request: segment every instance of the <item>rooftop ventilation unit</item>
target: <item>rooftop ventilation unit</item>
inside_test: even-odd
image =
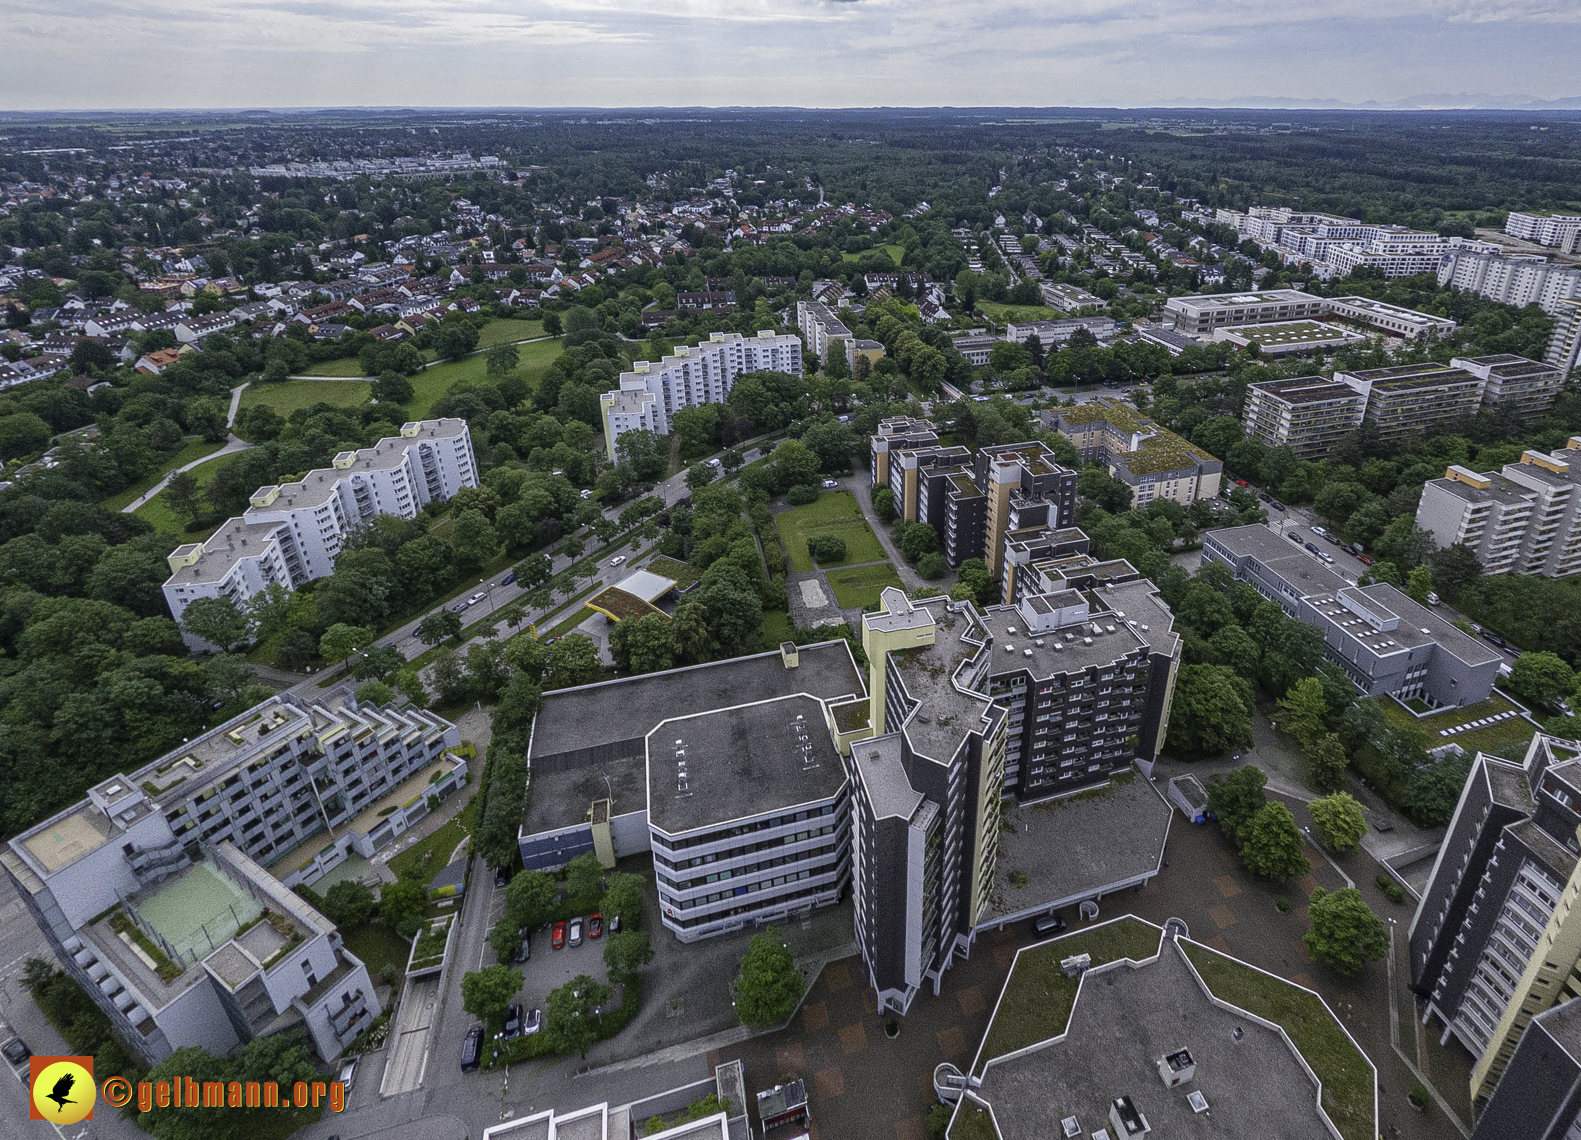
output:
[[[687,768],[686,756],[683,739],[676,739],[675,744],[675,755],[677,779],[677,796],[690,796]]]
[[[1181,1049],[1161,1057],[1158,1064],[1158,1072],[1166,1087],[1175,1087],[1194,1079],[1195,1062],[1188,1049]]]
[[[1028,658],[1032,657],[1034,651],[1029,648],[1024,650],[1024,656]]]
[[[1017,630],[1015,626],[1007,626],[1006,631],[1008,634],[1013,635],[1017,633]]]
[[[1039,648],[1043,648],[1045,645],[1045,639],[1039,638],[1035,640],[1035,645]]]
[[[1014,645],[1008,642],[1003,646],[1007,652],[1014,652]]]
[[[1194,1090],[1188,1094],[1188,1102],[1194,1113],[1204,1113],[1208,1111],[1209,1107],[1204,1095],[1200,1091]]]
[[[1065,1140],[1072,1140],[1080,1135],[1081,1129],[1077,1116],[1069,1116],[1061,1119],[1061,1126]]]

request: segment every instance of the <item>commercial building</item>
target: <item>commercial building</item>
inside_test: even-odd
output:
[[[1218,328],[1210,335],[1213,342],[1228,342],[1247,349],[1255,345],[1261,354],[1275,358],[1309,352],[1330,351],[1365,343],[1366,337],[1342,326],[1318,321],[1299,320]]]
[[[0,861],[61,961],[131,1046],[150,1064],[189,1044],[223,1055],[249,1039],[305,1023],[321,1055],[332,1060],[380,1011],[367,970],[344,946],[334,926],[290,890],[357,855],[372,856],[464,784],[467,768],[450,750],[461,743],[455,726],[421,710],[396,711],[360,705],[346,692],[330,692],[317,704],[279,695],[129,775],[115,775],[90,788],[86,800],[23,832],[0,850]]]
[[[1508,215],[1504,232],[1508,235],[1549,247],[1556,247],[1565,252],[1577,252],[1581,242],[1581,216],[1539,212],[1513,211]]]
[[[1198,336],[1206,336],[1223,327],[1297,320],[1316,320],[1326,312],[1326,299],[1293,289],[1280,289],[1260,292],[1194,295],[1169,298],[1160,319],[1169,320],[1176,331]]]
[[[988,364],[993,347],[1000,341],[981,328],[951,334],[951,345],[972,367],[983,367]]]
[[[1327,299],[1327,310],[1330,317],[1362,324],[1407,339],[1420,339],[1430,335],[1444,337],[1455,331],[1457,324],[1453,319],[1428,314],[1361,296],[1348,296]],[[1431,271],[1436,272],[1436,265]]]
[[[1312,555],[1261,524],[1210,531],[1204,537],[1203,558],[1229,566],[1238,579],[1250,582],[1265,598],[1279,603],[1287,616],[1317,627],[1322,632],[1326,654],[1341,667],[1364,696],[1392,695],[1403,701],[1414,697],[1432,708],[1471,705],[1488,697],[1503,659],[1497,650],[1451,625],[1434,611],[1383,582],[1360,588],[1330,569]]]
[[[817,356],[820,361],[827,362],[831,351],[846,352],[846,342],[853,340],[853,335],[828,306],[816,301],[797,301],[797,326],[807,350]]]
[[[1563,448],[1547,454],[1534,450],[1525,451],[1518,462],[1504,465],[1500,472],[1479,473],[1459,465],[1448,467],[1444,477],[1426,482],[1418,507],[1417,522],[1442,548],[1459,542],[1472,549],[1487,574],[1512,572],[1564,578],[1581,570],[1581,436],[1576,436]]]
[[[1312,460],[1327,455],[1338,439],[1360,424],[1365,406],[1365,397],[1349,385],[1319,376],[1307,376],[1254,383],[1248,386],[1243,415],[1243,428],[1248,438],[1256,439],[1271,447],[1289,447],[1300,458]]]
[[[1463,369],[1430,362],[1350,372],[1336,370],[1334,379],[1351,387],[1366,399],[1363,420],[1376,426],[1380,439],[1387,441],[1420,434],[1434,425],[1450,423],[1476,413],[1481,403],[1484,385],[1483,378]]]
[[[478,472],[467,423],[460,418],[406,422],[399,436],[380,440],[374,447],[337,454],[330,468],[312,470],[295,482],[258,488],[246,513],[227,521],[207,540],[180,545],[167,557],[171,573],[162,589],[172,615],[178,622],[187,606],[200,597],[226,597],[239,604],[274,583],[294,591],[308,581],[329,575],[347,534],[381,514],[413,519],[429,501],[445,501],[462,488],[478,485]]]
[[[1014,343],[1025,344],[1035,334],[1044,350],[1064,346],[1078,330],[1084,330],[1102,343],[1111,341],[1116,337],[1117,325],[1113,319],[1106,317],[1087,317],[1058,320],[1044,320],[1006,323],[1003,339]]]
[[[1328,1140],[1341,1135],[1373,1135],[1378,1129],[1376,1070],[1319,995],[1189,939],[1179,928],[1162,929],[1128,915],[1093,929],[1127,925],[1138,948],[1156,935],[1156,949],[1098,964],[1061,939],[1018,949],[953,1117],[951,1135],[967,1133],[966,1117],[982,1113],[992,1122],[980,1132],[1008,1140],[1108,1136],[1114,1140],[1209,1135],[1230,1140]],[[1214,960],[1216,978],[1228,972],[1289,990],[1289,998],[1319,1010],[1326,1030],[1350,1044],[1367,1068],[1357,1086],[1361,1118],[1332,1118],[1338,1099],[1315,1076],[1318,1055],[1304,1056],[1296,1038],[1277,1023],[1241,1008],[1193,963]],[[1061,973],[1079,979],[1068,1015],[1062,1002],[1040,1014],[1045,977]]]
[[[692,346],[677,346],[673,355],[664,356],[659,362],[635,361],[633,371],[620,374],[618,389],[600,395],[608,459],[616,462],[618,436],[629,430],[647,430],[661,436],[670,434],[670,419],[680,408],[723,402],[740,375],[770,370],[798,376],[802,375],[802,345],[799,337],[761,329],[753,339],[737,333],[712,333],[708,342]]]
[[[1497,253],[1453,249],[1445,254],[1438,268],[1438,283],[1518,308],[1537,303],[1546,312],[1557,313],[1562,302],[1581,296],[1581,269],[1562,266],[1548,262],[1540,256],[1508,256]]]
[[[1083,460],[1096,460],[1132,488],[1134,505],[1142,508],[1157,498],[1169,498],[1187,506],[1198,499],[1217,496],[1224,463],[1115,397],[1100,397],[1072,408],[1056,408],[1039,412],[1042,423],[1070,440]]]
[[[1580,889],[1577,830],[1581,823],[1581,744],[1538,733],[1518,762],[1477,754],[1409,930],[1411,985],[1426,1007],[1425,1024],[1439,1023],[1444,1041],[1454,1035],[1475,1059],[1470,1088],[1473,1101],[1481,1102],[1493,1094],[1535,1017],[1581,993],[1581,915],[1574,906]],[[1499,1135],[1535,1136],[1543,1133],[1517,1132]]]
[[[1102,309],[1107,304],[1103,299],[1076,286],[1062,283],[1038,282],[1039,290],[1045,305],[1061,312],[1076,312],[1084,308],[1095,308]]]
[[[883,344],[879,341],[860,338],[850,338],[844,344],[848,366],[855,372],[859,358],[865,358],[870,365],[876,365],[886,354]]]

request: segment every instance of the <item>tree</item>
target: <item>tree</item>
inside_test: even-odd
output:
[[[1432,592],[1433,582],[1431,574],[1426,565],[1420,565],[1408,572],[1405,593],[1413,600],[1422,605],[1428,605],[1428,594]]]
[[[626,985],[635,980],[639,968],[651,962],[654,956],[650,937],[647,932],[624,927],[620,931],[607,935],[603,958],[611,982]]]
[[[427,890],[422,883],[412,880],[401,880],[394,883],[387,883],[381,886],[379,912],[384,924],[404,937],[411,937],[416,931],[420,923],[420,918],[427,905]]]
[[[355,699],[360,703],[383,707],[395,699],[396,691],[391,685],[379,680],[369,680],[358,686],[355,691]]]
[[[215,656],[204,666],[204,675],[212,695],[216,695],[227,702],[234,701],[253,683],[251,673],[244,658],[221,653]]]
[[[1321,679],[1308,676],[1299,682],[1278,700],[1279,722],[1285,732],[1292,737],[1304,748],[1309,748],[1325,734],[1328,708]]]
[[[1213,665],[1185,665],[1180,668],[1171,707],[1166,747],[1174,755],[1184,760],[1206,759],[1237,748],[1249,748],[1253,741],[1251,726],[1252,697],[1249,684],[1231,668]]]
[[[338,927],[344,929],[360,926],[371,918],[376,908],[376,903],[369,889],[357,880],[345,880],[334,884],[323,895],[322,913]]]
[[[569,861],[565,870],[567,892],[571,897],[579,899],[592,898],[600,894],[603,888],[604,869],[596,855],[591,852],[585,852]]]
[[[936,551],[924,555],[918,560],[917,567],[919,576],[926,580],[934,580],[944,577],[949,569],[945,556],[941,553]]]
[[[465,973],[462,979],[463,1009],[492,1028],[502,1027],[507,1007],[524,984],[522,972],[503,965],[495,965],[482,970]]]
[[[1463,543],[1454,543],[1429,555],[1428,564],[1432,572],[1432,578],[1439,591],[1454,599],[1476,583],[1483,573],[1481,565],[1474,552]]]
[[[874,510],[882,522],[892,522],[897,516],[894,493],[888,486],[880,486],[873,489],[871,493],[871,502]]]
[[[479,330],[465,319],[444,321],[434,338],[434,346],[440,356],[450,360],[460,360],[464,358],[476,348],[479,337]]]
[[[300,1080],[310,1082],[320,1078],[313,1060],[312,1046],[304,1029],[294,1029],[287,1032],[256,1037],[245,1045],[236,1060],[235,1078],[244,1081],[274,1081],[283,1092]]]
[[[1356,849],[1362,836],[1366,834],[1367,827],[1362,805],[1347,792],[1341,791],[1309,802],[1308,807],[1324,843],[1335,852],[1348,852]]]
[[[1366,961],[1383,957],[1389,947],[1385,924],[1375,915],[1355,887],[1331,892],[1319,887],[1310,895],[1309,906],[1310,928],[1302,938],[1313,955],[1344,975],[1353,975],[1361,970]]]
[[[1210,644],[1219,662],[1232,668],[1243,677],[1251,681],[1256,677],[1260,661],[1260,654],[1257,644],[1241,625],[1226,624],[1210,637]]]
[[[495,345],[487,350],[485,357],[487,374],[492,378],[501,378],[516,370],[520,362],[520,354],[517,345],[508,343]]]
[[[1529,703],[1545,706],[1574,692],[1577,686],[1577,675],[1565,661],[1552,652],[1526,652],[1513,663],[1508,684],[1510,689]]]
[[[1208,810],[1216,816],[1226,837],[1240,845],[1242,835],[1256,814],[1268,802],[1265,791],[1266,775],[1254,765],[1246,765],[1224,777],[1211,780],[1208,787]]]
[[[162,493],[167,506],[178,515],[187,518],[190,529],[198,526],[203,515],[205,506],[201,488],[193,475],[186,471],[178,471],[171,476]]]
[[[617,873],[608,875],[601,910],[607,919],[618,916],[625,927],[635,927],[640,920],[646,880],[641,874]]]
[[[777,446],[768,465],[774,473],[776,488],[783,490],[798,484],[816,483],[820,472],[820,461],[818,455],[800,441],[786,440]]]
[[[538,553],[525,558],[515,565],[516,583],[523,588],[530,590],[545,583],[553,576],[552,561],[546,554]]]
[[[435,611],[423,619],[417,630],[418,639],[426,645],[433,646],[447,639],[459,636],[462,628],[460,616],[447,608]]]
[[[808,540],[808,552],[815,562],[829,564],[843,561],[846,557],[846,546],[843,539],[834,534],[819,534]]]
[[[550,993],[544,1028],[547,1041],[556,1051],[585,1057],[588,1049],[598,1035],[595,1018],[612,997],[612,989],[587,975],[580,975]]]
[[[553,905],[558,895],[558,887],[553,876],[544,871],[520,871],[513,876],[506,889],[506,914],[515,928],[536,926],[548,920]]]
[[[467,509],[458,512],[454,518],[451,539],[458,563],[474,570],[484,564],[498,552],[500,545],[498,533],[481,510]]]
[[[317,644],[311,634],[305,630],[298,629],[287,632],[281,639],[276,649],[275,664],[278,668],[293,672],[301,672],[308,666],[317,654]]]
[[[741,963],[740,972],[733,985],[737,1013],[743,1024],[754,1027],[766,1027],[785,1021],[793,1012],[805,989],[805,980],[796,968],[793,957],[783,940],[778,926],[770,926],[762,933],[754,936]]]
[[[1304,840],[1291,812],[1282,802],[1267,802],[1257,811],[1244,831],[1245,839],[1240,848],[1247,867],[1254,874],[1281,881],[1307,873],[1311,869],[1304,853]]]
[[[1132,504],[1133,494],[1131,487],[1122,480],[1109,474],[1100,467],[1089,467],[1081,472],[1077,481],[1078,495],[1089,504],[1113,514],[1128,510]]]
[[[714,481],[716,472],[710,464],[699,462],[691,465],[687,470],[685,481],[689,490],[695,491]]]
[[[358,649],[368,644],[373,640],[374,632],[371,628],[354,626],[344,623],[336,623],[328,628],[320,639],[319,648],[321,656],[330,663],[343,661]]]
[[[939,550],[940,544],[938,534],[930,524],[918,522],[906,524],[903,529],[897,522],[896,541],[903,555],[909,561],[915,562],[925,555]]]
[[[353,663],[353,674],[360,680],[382,680],[402,667],[407,661],[395,647],[388,645],[379,645],[369,649]]]
[[[610,651],[618,668],[633,673],[641,673],[665,670],[674,666],[676,654],[670,618],[662,614],[650,613],[616,622],[608,635]]]
[[[221,649],[227,650],[250,639],[251,623],[231,599],[223,596],[199,598],[190,603],[183,612],[181,624],[185,632]]]
[[[185,1108],[157,1107],[138,1114],[138,1125],[159,1140],[228,1140],[242,1135],[247,1114],[195,1111]],[[199,1046],[188,1046],[176,1050],[149,1071],[146,1079],[153,1082],[183,1080],[195,1081],[200,1087],[207,1082],[228,1082],[236,1076],[229,1060],[213,1056]]]
[[[1344,787],[1344,775],[1348,762],[1344,746],[1338,735],[1334,733],[1325,733],[1306,748],[1310,784],[1320,790],[1333,792]]]

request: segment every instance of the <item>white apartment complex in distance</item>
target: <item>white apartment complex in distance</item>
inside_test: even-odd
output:
[[[1470,249],[1495,252],[1498,246],[1396,225],[1363,223],[1360,219],[1313,213],[1298,213],[1286,207],[1251,207],[1246,213],[1219,208],[1214,221],[1234,227],[1239,234],[1280,255],[1287,264],[1309,263],[1319,279],[1347,276],[1360,266],[1378,269],[1386,276],[1404,276],[1435,271],[1441,258],[1452,249]]]
[[[1512,211],[1508,216],[1504,232],[1508,235],[1549,247],[1555,247],[1565,252],[1581,252],[1581,216],[1521,211]]]
[[[677,346],[673,355],[663,357],[659,362],[635,361],[633,371],[620,374],[618,389],[602,393],[600,400],[607,453],[610,462],[617,461],[616,443],[620,435],[633,430],[646,430],[663,437],[671,431],[670,417],[681,408],[724,402],[738,377],[763,370],[802,375],[802,343],[800,337],[761,329],[753,339],[737,333],[711,333],[709,341],[695,346]]]
[[[1564,302],[1581,296],[1581,269],[1551,264],[1538,255],[1506,256],[1494,253],[1453,250],[1445,254],[1438,269],[1438,283],[1517,308],[1536,303],[1546,312],[1557,313]]]
[[[1472,549],[1488,575],[1511,572],[1562,578],[1581,572],[1581,436],[1571,436],[1565,448],[1547,454],[1534,450],[1525,451],[1517,463],[1505,464],[1500,472],[1479,473],[1459,465],[1448,467],[1444,477],[1426,482],[1416,515],[1418,525],[1432,533],[1440,548],[1460,542]]]
[[[290,590],[329,574],[348,534],[381,513],[411,519],[431,500],[445,501],[464,487],[478,486],[478,472],[467,424],[460,418],[407,422],[398,436],[380,440],[374,447],[337,454],[330,468],[312,470],[295,482],[258,488],[246,513],[231,519],[204,541],[181,545],[167,557],[172,574],[162,587],[172,615],[179,622],[187,606],[200,597],[227,597],[238,604],[275,582]]]

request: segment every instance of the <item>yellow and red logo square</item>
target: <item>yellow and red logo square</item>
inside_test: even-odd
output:
[[[29,1058],[30,1081],[30,1119],[47,1121],[64,1126],[92,1119],[96,1092],[92,1056],[33,1056]]]

